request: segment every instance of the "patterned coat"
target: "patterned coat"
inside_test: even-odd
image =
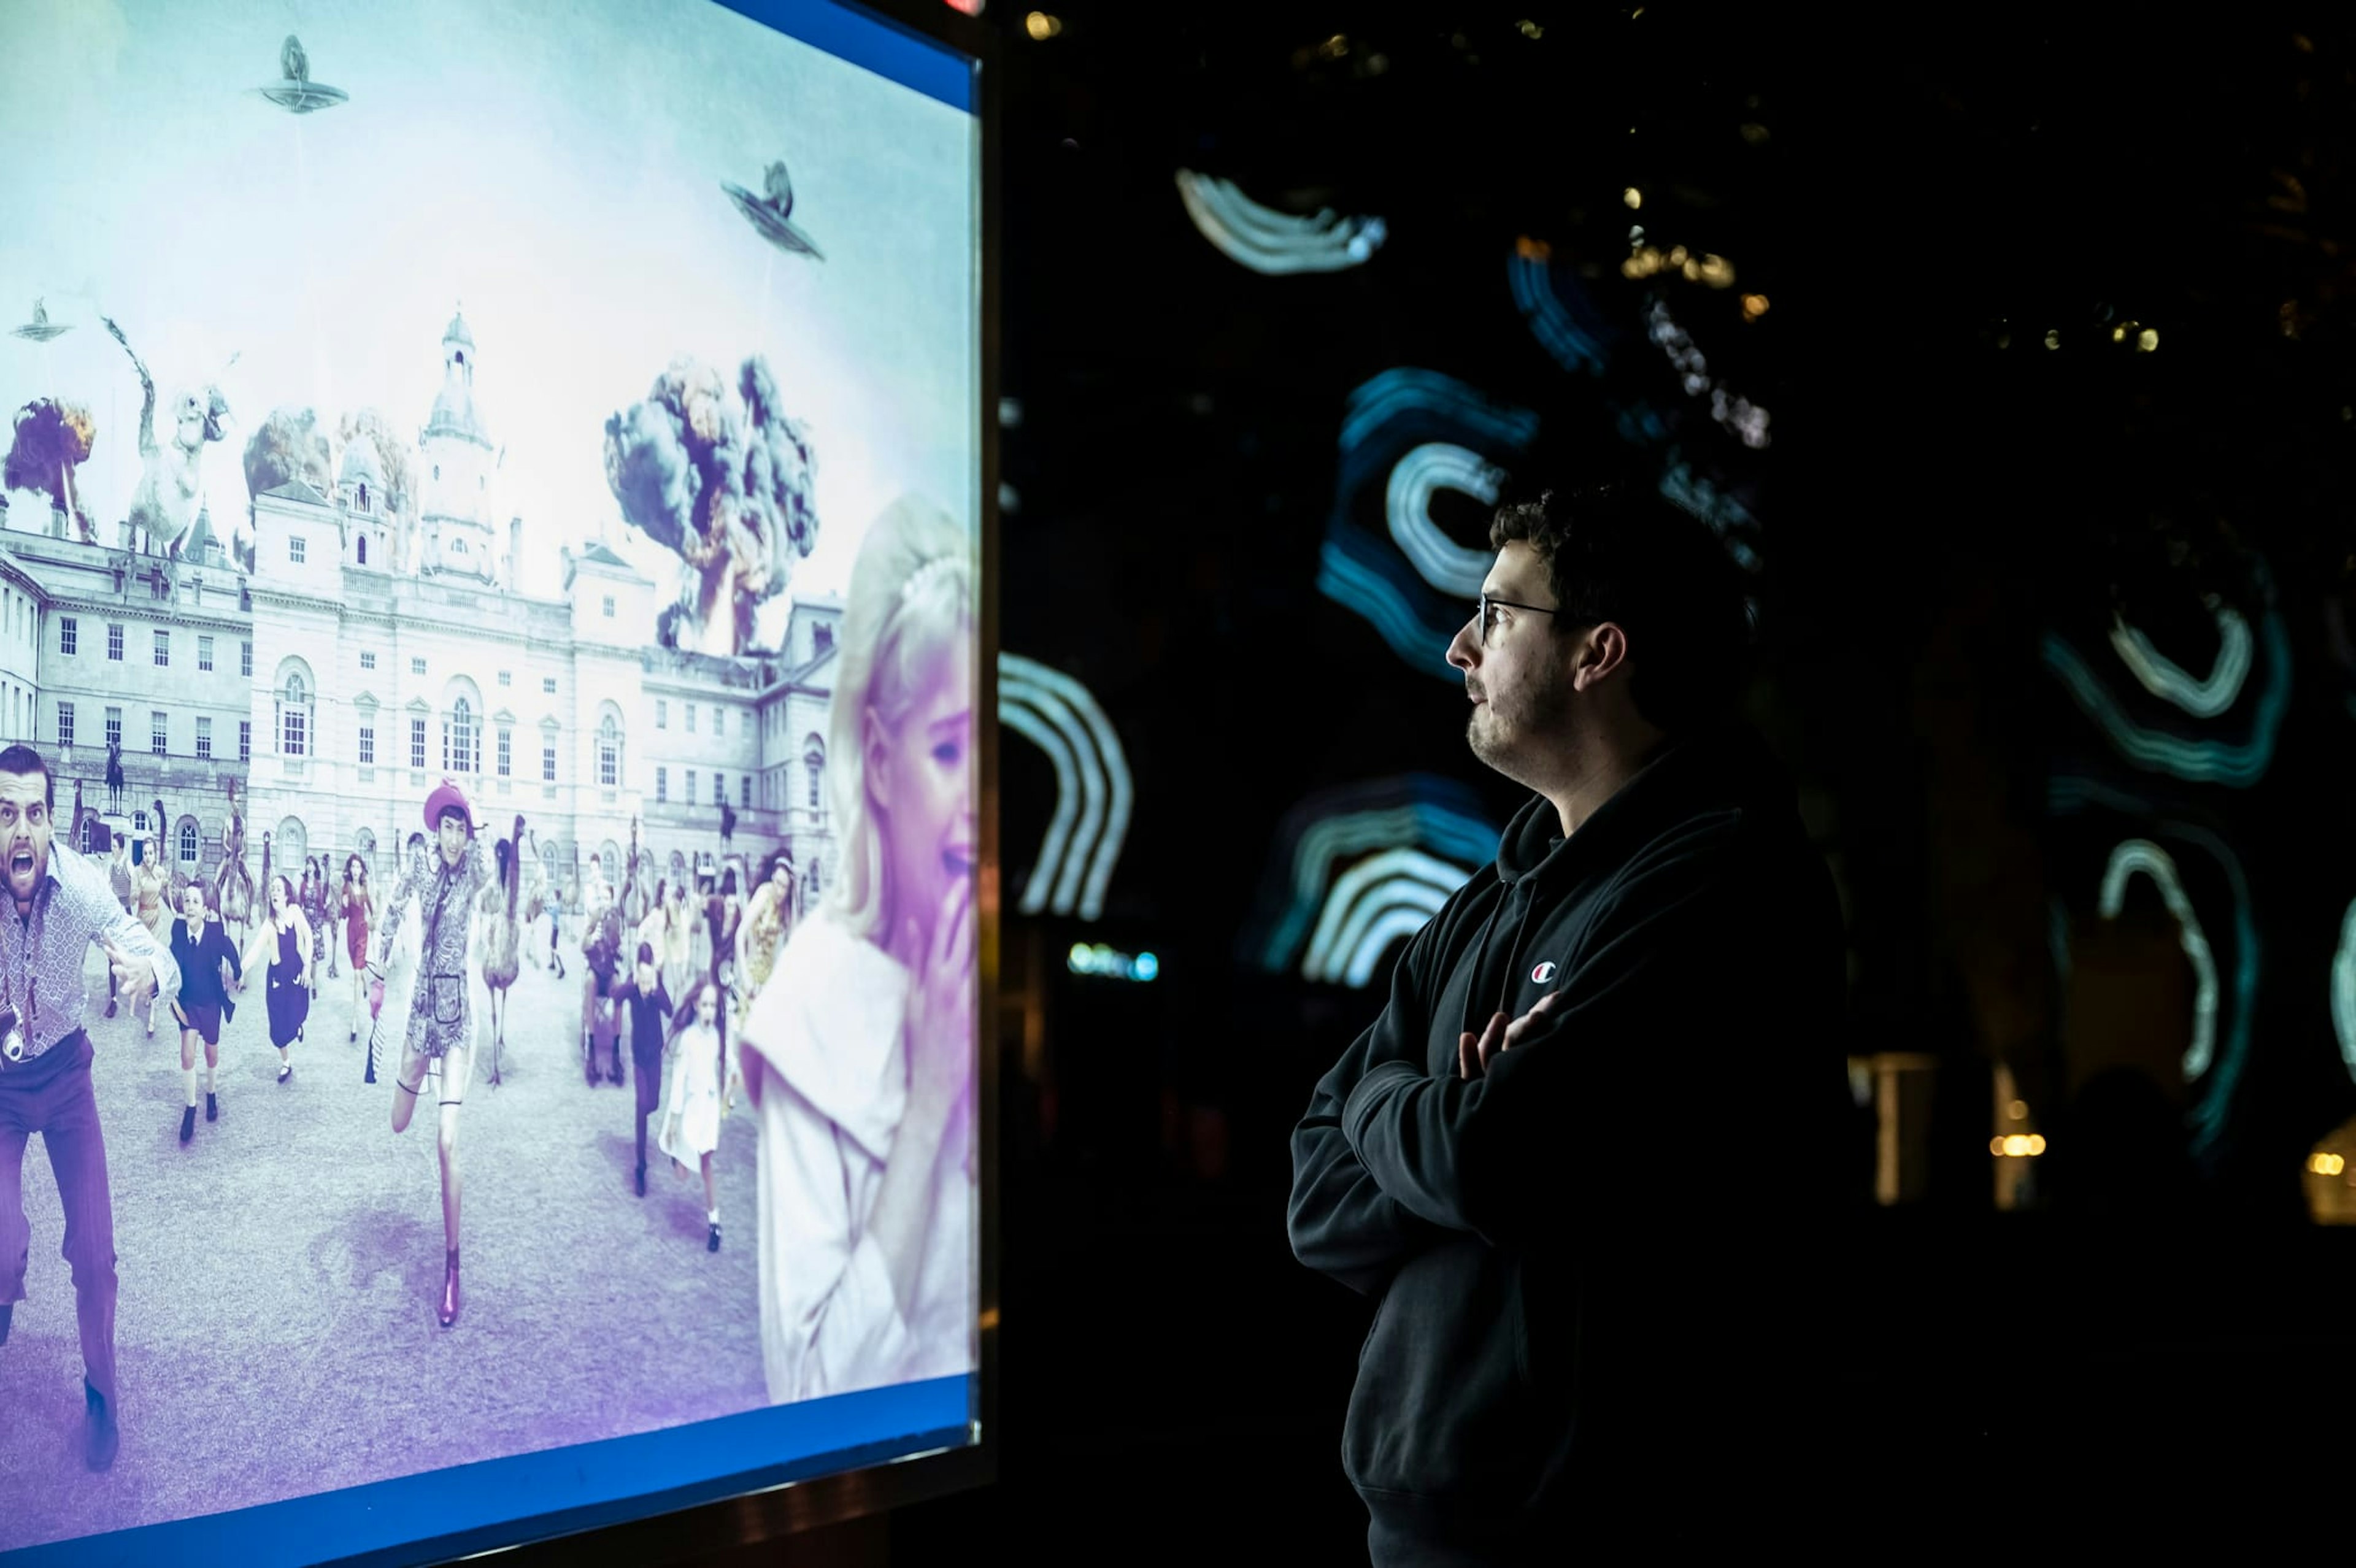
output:
[[[490,857],[478,836],[469,842],[457,867],[447,867],[430,844],[422,869],[414,864],[393,891],[386,909],[386,925],[390,931],[411,899],[418,901],[421,916],[420,949],[407,1037],[408,1051],[434,1058],[473,1043],[471,1011],[471,943],[475,901],[496,878]]]

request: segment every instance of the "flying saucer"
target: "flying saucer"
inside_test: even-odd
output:
[[[31,321],[13,329],[12,335],[19,338],[38,342],[48,342],[71,329],[70,325],[52,323],[47,313],[44,301],[37,299]]]
[[[740,212],[762,236],[781,250],[825,260],[816,244],[789,221],[795,199],[786,165],[782,161],[770,164],[765,175],[766,196],[757,196],[743,187],[723,182],[722,187]]]
[[[258,90],[265,99],[293,113],[304,114],[346,102],[348,95],[341,89],[310,81],[307,56],[295,35],[289,35],[282,47],[281,68],[284,80]]]

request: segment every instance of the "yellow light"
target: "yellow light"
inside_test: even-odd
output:
[[[1025,16],[1024,26],[1028,36],[1035,40],[1044,40],[1060,34],[1063,25],[1060,18],[1047,13],[1033,11]]]
[[[2146,328],[2139,334],[2136,345],[2138,351],[2148,352],[2156,350],[2158,343],[2158,335],[2155,329]]]
[[[1642,192],[1636,187],[1632,187],[1623,189],[1622,199],[1625,206],[1633,209],[1641,208],[1643,202]]]
[[[1319,53],[1328,59],[1340,59],[1348,53],[1349,46],[1346,37],[1338,33],[1328,37],[1320,47]]]
[[[1673,267],[1683,268],[1687,264],[1688,253],[1684,246],[1678,245],[1672,248],[1667,256],[1668,264]]]
[[[2123,326],[2114,327],[2113,338],[2115,343],[2124,341],[2126,335],[2126,328]]]
[[[2057,349],[2060,346],[2060,336],[2057,330],[2049,330],[2044,338],[2045,346],[2050,349]]]
[[[2028,1108],[2025,1102],[2017,1098],[2010,1101],[2008,1106],[2008,1115],[2012,1120],[2025,1119],[2028,1114]]]
[[[1741,301],[1743,315],[1746,321],[1755,320],[1765,314],[1771,306],[1768,297],[1759,293],[1750,293],[1743,296]]]
[[[2318,1153],[2310,1156],[2307,1166],[2311,1173],[2327,1176],[2340,1175],[2346,1168],[2345,1157],[2332,1153]]]
[[[1525,37],[1534,41],[1542,38],[1544,32],[1543,26],[1532,20],[1525,19],[1516,22],[1515,26]]]
[[[2027,1154],[2032,1157],[2040,1156],[2046,1149],[2046,1141],[2042,1136],[2031,1134],[2027,1139]]]
[[[1539,262],[1548,261],[1551,254],[1550,247],[1547,242],[1525,236],[1516,239],[1516,252],[1521,259]]]
[[[2003,1156],[2006,1152],[2005,1140],[2002,1136],[1991,1137],[1989,1145],[1991,1156]]]
[[[1075,944],[1071,948],[1068,955],[1070,965],[1076,968],[1082,966],[1088,963],[1091,957],[1091,950],[1087,944]]]

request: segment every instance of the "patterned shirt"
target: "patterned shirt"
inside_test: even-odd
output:
[[[421,944],[407,1041],[408,1051],[435,1058],[472,1043],[469,976],[473,901],[495,876],[480,837],[470,839],[457,866],[448,868],[436,849],[412,859],[411,869],[397,885],[387,905],[388,937],[405,905],[414,898],[422,916]]]
[[[180,978],[177,964],[146,927],[115,901],[107,872],[59,840],[49,845],[48,871],[36,891],[29,914],[18,915],[13,897],[0,904],[0,997],[22,1015],[29,1055],[37,1056],[82,1026],[86,997],[83,974],[89,946],[105,938],[127,955],[153,964],[158,1000],[167,1005],[177,994]]]

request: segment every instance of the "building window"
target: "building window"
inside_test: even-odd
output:
[[[816,810],[820,807],[824,760],[822,752],[814,745],[806,752],[804,760],[808,777],[807,805],[809,809]]]
[[[511,688],[511,671],[503,669],[498,672],[498,685],[502,688]]]
[[[557,749],[552,745],[548,745],[543,747],[542,761],[542,776],[545,783],[553,784],[557,777]]]
[[[504,778],[511,776],[511,731],[503,726],[497,733],[497,772],[498,776]]]
[[[613,619],[616,617],[616,601],[614,595],[606,595],[603,597],[602,607],[604,618]]]
[[[377,656],[373,650],[363,650],[359,655],[359,667],[364,671],[374,671],[377,667]]]
[[[697,716],[695,704],[691,703],[683,705],[685,732],[691,734],[697,731]]]
[[[60,617],[59,650],[61,656],[73,656],[78,653],[78,618],[73,616]]]
[[[598,734],[598,769],[600,784],[605,787],[616,787],[618,784],[620,736],[618,727],[610,713],[601,723]]]
[[[452,550],[457,554],[464,554],[468,553],[468,548],[467,541],[463,539],[455,539],[452,542]]]
[[[167,716],[165,711],[151,711],[151,752],[158,757],[167,755]]]
[[[450,719],[444,728],[444,772],[479,773],[479,752],[471,706],[465,698],[459,698],[454,705]]]
[[[120,663],[123,658],[124,629],[121,624],[110,624],[108,630],[108,660]]]
[[[251,640],[241,642],[241,677],[250,679],[252,675],[252,645]]]
[[[110,706],[105,709],[104,729],[106,743],[111,747],[119,747],[122,740],[122,709],[116,706]]]
[[[144,835],[148,827],[148,816],[143,809],[134,813],[134,825],[135,832]]]
[[[833,647],[834,636],[832,626],[825,624],[819,624],[813,627],[814,655],[826,653]]]
[[[368,562],[368,540],[364,534],[356,539],[357,550],[357,563],[364,567]],[[366,510],[365,491],[364,487],[362,491],[362,511]]]
[[[740,809],[749,810],[752,808],[753,783],[751,775],[744,775],[741,780],[740,797]]]
[[[412,656],[411,663],[412,675],[421,677],[426,674],[426,661],[423,657]]]
[[[659,699],[655,701],[654,727],[659,730],[666,730],[668,726],[668,704],[666,699]]]
[[[212,719],[209,716],[198,716],[195,721],[195,754],[200,759],[210,759],[212,755]]]
[[[725,784],[724,775],[715,770],[712,779],[713,788],[713,805],[720,806],[725,805]]]
[[[290,536],[288,542],[290,562],[299,564],[304,563],[306,559],[306,541],[303,536]]]
[[[156,628],[153,634],[154,644],[153,662],[155,667],[168,667],[170,662],[169,645],[169,631]]]
[[[426,722],[423,718],[412,718],[411,721],[410,737],[410,751],[411,765],[412,769],[422,771],[426,765]]]
[[[687,768],[684,772],[684,802],[691,805],[694,803],[697,781],[695,770]]]
[[[655,798],[658,804],[668,802],[668,770],[666,766],[657,765],[655,780]]]
[[[554,677],[545,677],[542,683],[544,694],[554,695],[557,689],[557,683]]]
[[[250,763],[252,751],[252,720],[242,719],[239,723],[239,763],[242,764]]]
[[[215,669],[213,636],[200,634],[198,639],[198,664],[200,671],[210,672]]]
[[[75,722],[75,709],[72,701],[60,701],[58,706],[58,720],[57,744],[62,748],[70,747],[74,742]]]
[[[289,674],[282,700],[282,727],[281,752],[287,756],[305,754],[307,734],[306,688],[299,674]]]
[[[712,732],[715,738],[724,736],[725,709],[716,706],[712,710]]]
[[[199,848],[198,830],[193,821],[183,821],[178,835],[178,858],[183,866],[194,866],[198,863]]]
[[[360,765],[373,765],[375,759],[375,732],[372,725],[363,725],[359,729],[358,761]]]

